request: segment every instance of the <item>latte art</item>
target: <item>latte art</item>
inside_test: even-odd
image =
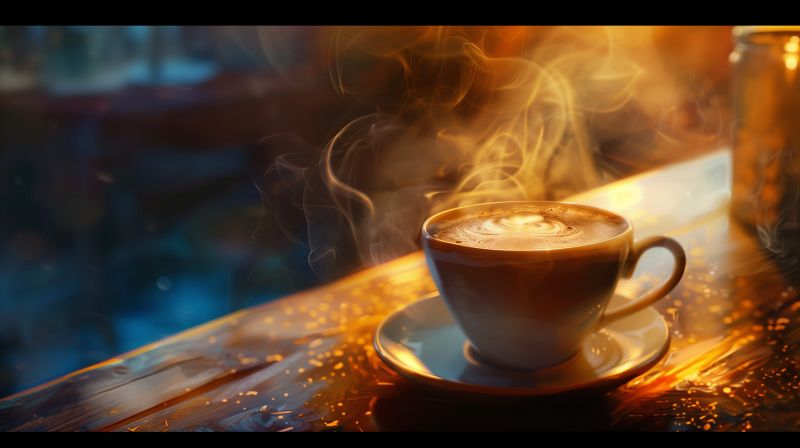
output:
[[[613,216],[577,207],[570,207],[559,204],[552,207],[520,206],[510,209],[501,209],[471,214],[441,223],[433,237],[440,240],[481,248],[505,250],[529,250],[578,246],[611,238],[619,234],[627,228],[625,221]]]
[[[522,233],[539,235],[543,236],[548,235],[566,235],[570,233],[574,233],[578,229],[572,226],[568,226],[554,218],[547,219],[542,215],[534,213],[520,213],[509,216],[501,216],[492,217],[485,221],[478,221],[475,225],[474,231],[486,235],[493,235],[517,233]]]

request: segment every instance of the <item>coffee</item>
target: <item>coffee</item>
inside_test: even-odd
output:
[[[519,251],[580,246],[613,238],[628,229],[628,224],[619,217],[584,208],[574,207],[564,203],[550,206],[522,205],[511,208],[500,208],[467,215],[441,223],[433,236],[437,239],[473,247],[500,250],[519,250]]]
[[[627,220],[611,212],[584,205],[544,201],[477,204],[441,212],[428,218],[422,225],[422,243],[429,269],[438,290],[475,352],[496,365],[529,370],[546,369],[567,361],[580,352],[584,339],[600,328],[639,311],[665,297],[679,282],[685,267],[686,257],[681,245],[670,237],[654,236],[634,243],[633,228]],[[620,278],[629,277],[644,251],[657,247],[668,249],[676,259],[673,272],[665,283],[626,305],[609,310],[604,309],[615,291]]]

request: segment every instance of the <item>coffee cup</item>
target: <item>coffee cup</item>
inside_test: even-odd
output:
[[[540,370],[560,365],[577,356],[586,337],[613,322],[644,309],[667,295],[680,282],[686,263],[685,251],[674,239],[662,236],[652,237],[634,243],[633,226],[628,220],[611,212],[580,204],[541,201],[537,202],[500,202],[466,206],[438,213],[425,221],[422,230],[422,243],[430,272],[442,298],[477,354],[486,361],[497,366],[525,370]],[[673,272],[664,284],[627,304],[611,311],[606,308],[621,278],[630,278],[642,254],[655,246],[666,248],[676,258]]]

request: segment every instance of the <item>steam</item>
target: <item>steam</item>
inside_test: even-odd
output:
[[[798,186],[800,179],[797,172],[798,144],[797,138],[788,138],[785,147],[774,153],[764,165],[761,184],[753,198],[757,234],[764,247],[787,276],[797,277],[800,272],[800,190]]]
[[[430,214],[453,207],[495,201],[528,200],[557,200],[619,177],[606,154],[623,158],[632,151],[663,151],[682,143],[675,124],[682,116],[673,106],[679,93],[663,68],[653,48],[648,28],[575,28],[471,27],[367,28],[355,27],[330,30],[330,80],[338,93],[373,109],[376,113],[353,120],[321,150],[287,136],[267,139],[278,155],[266,176],[280,215],[294,214],[279,204],[290,201],[305,217],[310,265],[317,275],[331,280],[359,267],[382,263],[419,249],[420,225]],[[601,144],[611,149],[602,155]]]

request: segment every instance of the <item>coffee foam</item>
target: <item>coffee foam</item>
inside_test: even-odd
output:
[[[627,228],[627,223],[620,218],[599,212],[576,207],[555,205],[546,207],[536,206],[520,206],[509,209],[500,209],[471,214],[441,223],[433,237],[440,240],[474,247],[501,250],[530,250],[579,246],[608,239],[620,234]]]

